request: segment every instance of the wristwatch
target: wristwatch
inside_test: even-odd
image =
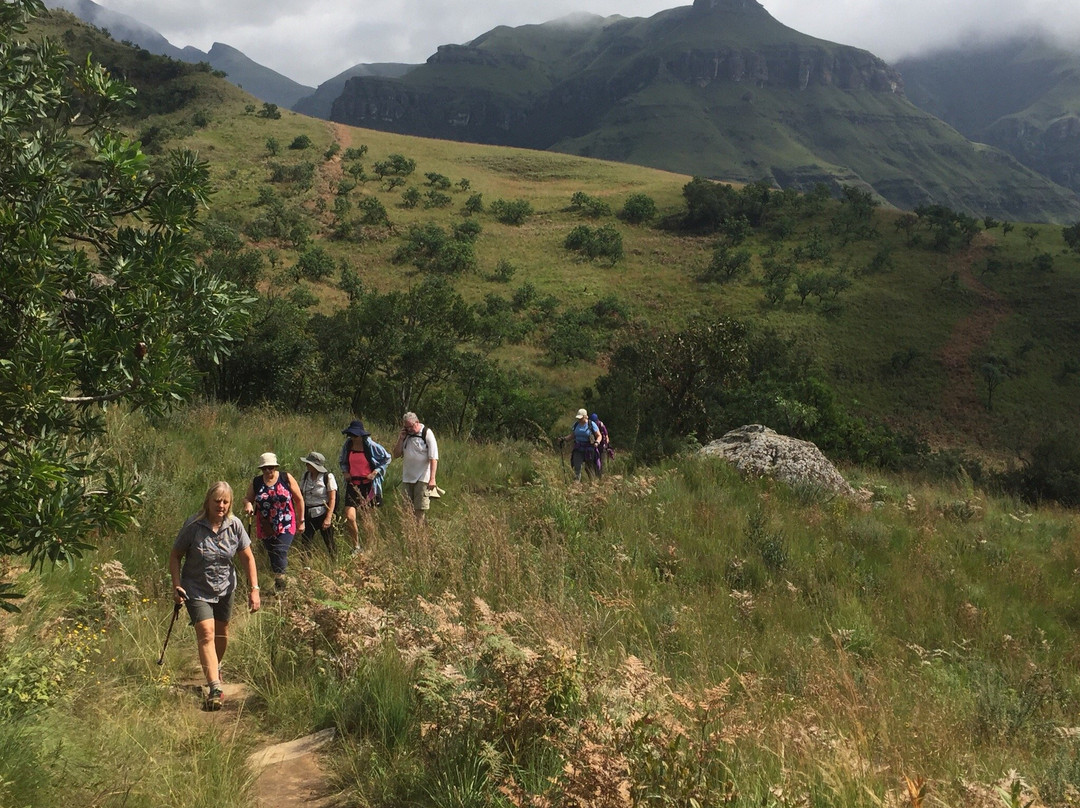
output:
[[[260,586],[256,585],[254,585],[249,588],[253,591],[260,590]]]

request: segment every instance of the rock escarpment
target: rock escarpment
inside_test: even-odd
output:
[[[721,438],[712,442],[700,450],[703,455],[723,458],[734,465],[744,476],[773,478],[792,486],[800,487],[811,486],[848,497],[856,497],[856,492],[815,444],[781,435],[763,425],[745,425],[728,432]]]

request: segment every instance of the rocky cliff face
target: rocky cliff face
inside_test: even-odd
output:
[[[491,31],[466,45],[446,46],[400,80],[363,76],[350,79],[330,110],[331,120],[403,134],[567,152],[726,180],[768,182],[804,190],[817,181],[870,188],[900,208],[935,202],[969,213],[1030,221],[1067,221],[1080,213],[1079,198],[996,151],[978,147],[906,100],[902,75],[869,52],[809,37],[782,26],[755,0],[695,0],[694,5],[671,9],[647,19],[596,18],[566,31],[535,26]],[[1062,143],[1070,144],[1068,123],[1060,125]]]
[[[900,74],[881,60],[864,51],[848,48],[837,50],[806,47],[794,46],[761,50],[726,48],[687,51],[669,57],[665,65],[672,75],[689,84],[705,86],[718,80],[750,84],[761,88],[768,87],[804,90],[813,85],[850,90],[903,94],[903,83]]]
[[[801,91],[811,86],[902,95],[904,85],[898,73],[872,54],[849,47],[808,47],[796,44],[758,49],[724,46],[659,53],[647,49],[637,40],[616,40],[608,44],[604,56],[619,50],[621,68],[611,74],[583,71],[541,93],[525,95],[463,85],[451,88],[363,76],[350,79],[331,109],[330,120],[412,134],[544,149],[563,139],[581,134],[610,108],[661,77],[699,88],[722,83]],[[430,74],[447,65],[474,67],[489,71],[529,69],[531,62],[527,57],[487,52],[471,46],[441,46],[426,64]],[[714,3],[748,4],[760,8],[753,0],[710,0]]]

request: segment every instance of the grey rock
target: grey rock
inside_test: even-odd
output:
[[[763,425],[754,424],[743,426],[728,432],[721,438],[712,442],[700,450],[703,455],[723,458],[732,464],[744,476],[773,478],[792,486],[812,486],[854,499],[858,497],[855,491],[814,443],[782,435]]]

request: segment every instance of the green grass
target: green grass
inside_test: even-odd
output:
[[[61,792],[69,805],[244,804],[251,784],[240,762],[261,737],[291,738],[332,725],[340,732],[328,762],[331,778],[358,804],[504,804],[499,787],[539,795],[555,781],[566,796],[594,781],[679,799],[717,800],[734,788],[736,804],[756,804],[774,788],[830,806],[872,805],[897,789],[901,775],[927,778],[938,800],[964,801],[962,781],[991,787],[1013,769],[1044,796],[1077,786],[1074,743],[1054,728],[1072,726],[1076,708],[1075,626],[1080,607],[1072,574],[1080,562],[1069,513],[993,498],[965,483],[936,487],[850,468],[847,476],[876,494],[864,506],[764,482],[745,482],[724,464],[685,456],[655,468],[619,469],[598,485],[573,486],[554,451],[441,439],[440,480],[448,492],[421,531],[391,498],[377,515],[362,561],[293,558],[295,586],[255,617],[238,616],[229,654],[230,674],[248,682],[253,692],[234,729],[212,730],[201,720],[195,695],[174,683],[196,660],[190,628],[177,625],[163,669],[155,665],[169,614],[164,567],[171,535],[213,478],[244,485],[257,452],[271,447],[287,460],[313,447],[331,455],[340,435],[330,419],[199,406],[150,424],[138,416],[111,416],[112,438],[139,471],[149,494],[140,529],[105,543],[87,565],[19,579],[31,591],[21,616],[5,619],[0,668],[4,722],[3,794],[13,804],[52,804]],[[102,595],[101,568],[113,558],[122,561],[135,591]],[[25,652],[60,676],[40,690]],[[19,704],[18,693],[40,692],[38,707]],[[107,769],[92,764],[104,748],[112,755]]]

